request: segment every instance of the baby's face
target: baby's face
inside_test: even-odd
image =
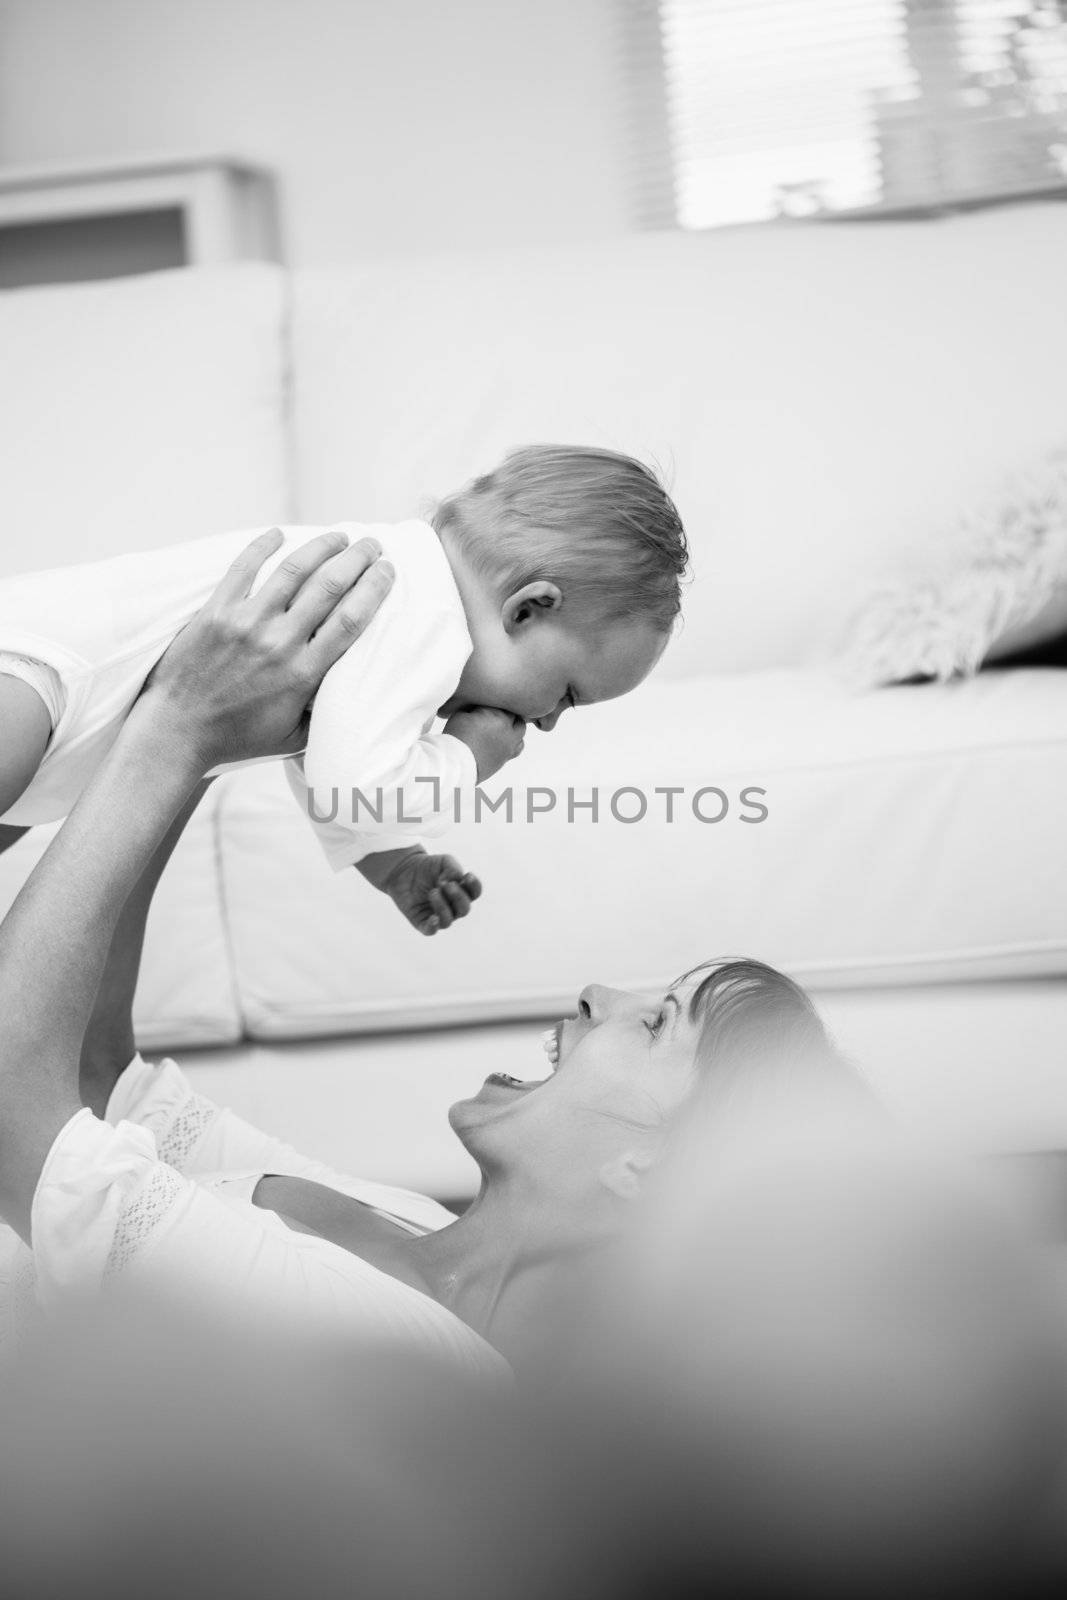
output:
[[[533,610],[527,619],[509,630],[500,626],[472,630],[475,648],[447,710],[474,703],[498,707],[546,731],[551,731],[562,712],[573,706],[589,705],[617,698],[639,686],[657,662],[668,639],[650,623],[632,620],[583,626],[581,616],[567,616],[567,606],[552,611]]]

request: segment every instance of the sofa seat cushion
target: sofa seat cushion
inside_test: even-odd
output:
[[[552,1014],[573,1008],[576,989],[588,981],[652,989],[703,958],[758,954],[818,989],[1067,974],[1067,851],[1063,847],[1062,795],[1067,791],[1067,675],[1054,670],[990,672],[962,685],[900,687],[857,696],[817,674],[777,673],[653,683],[623,701],[565,716],[551,737],[530,733],[525,756],[485,786],[494,798],[512,786],[514,808],[460,823],[447,847],[484,880],[486,894],[465,923],[426,941],[354,872],[330,874],[276,767],[254,768],[224,779],[220,799],[220,859],[240,1004],[249,1036],[266,1039]],[[599,820],[580,805],[599,790]],[[666,821],[667,787],[675,787],[673,822]],[[568,789],[579,804],[568,821]]]
[[[218,798],[214,787],[197,808],[157,889],[149,918],[134,1015],[138,1044],[145,1050],[233,1043],[241,1036],[242,1024],[234,993],[217,864],[216,814]],[[7,911],[26,878],[59,828],[59,824],[36,827],[0,857],[0,918]]]

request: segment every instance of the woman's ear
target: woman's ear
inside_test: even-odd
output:
[[[642,1191],[645,1176],[654,1163],[652,1155],[637,1151],[628,1151],[602,1166],[599,1173],[600,1182],[610,1191],[626,1201],[636,1199]]]
[[[562,592],[556,584],[546,580],[538,580],[526,584],[507,598],[503,603],[501,616],[505,632],[510,633],[538,616],[542,616],[558,609],[562,603]]]

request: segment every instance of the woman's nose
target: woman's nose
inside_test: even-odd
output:
[[[585,987],[580,994],[578,1008],[580,1016],[595,1022],[603,1021],[610,1013],[613,1007],[619,1000],[625,998],[620,992],[597,984],[592,984]]]

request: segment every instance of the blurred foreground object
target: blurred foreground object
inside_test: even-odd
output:
[[[612,1289],[607,1287],[579,1387],[600,1395],[600,1418],[586,1438],[587,1477],[603,1498],[602,1517],[615,1520],[629,1585],[614,1593],[707,1593],[840,1596],[1035,1592],[1064,1554],[1049,1549],[1064,1472],[1067,1407],[1064,1296],[1042,1248],[1025,1235],[1020,1219],[973,1175],[903,1147],[831,1073],[818,1082],[796,1062],[795,1094],[754,1118],[750,1101],[739,1118],[710,1094],[703,1133],[695,1121],[664,1175]]]
[[[298,1341],[236,1337],[233,1323],[215,1326],[174,1316],[174,1309],[119,1298],[53,1330],[41,1346],[4,1374],[0,1397],[0,1569],[5,1600],[154,1596],[162,1600],[199,1594],[231,1597],[411,1597],[468,1593],[477,1549],[468,1556],[438,1512],[461,1506],[456,1534],[475,1528],[451,1451],[462,1441],[462,1393],[441,1371],[370,1348],[338,1347],[336,1361],[318,1354],[312,1366]],[[441,1509],[434,1501],[438,1484],[448,1487]]]
[[[5,1600],[210,1596],[382,1600],[487,1596],[497,1600],[635,1600],[663,1595],[900,1596],[1034,1592],[1055,1567],[1053,1501],[1064,1480],[1063,1314],[1041,1254],[973,1183],[899,1148],[850,1103],[824,1099],[804,1118],[787,1095],[781,1118],[721,1117],[721,1100],[667,1163],[622,1254],[590,1278],[584,1302],[546,1330],[543,1358],[512,1395],[483,1392],[431,1366],[350,1344],[311,1366],[295,1340],[245,1339],[158,1308],[122,1303],[69,1322],[0,1376],[0,1562]]]

